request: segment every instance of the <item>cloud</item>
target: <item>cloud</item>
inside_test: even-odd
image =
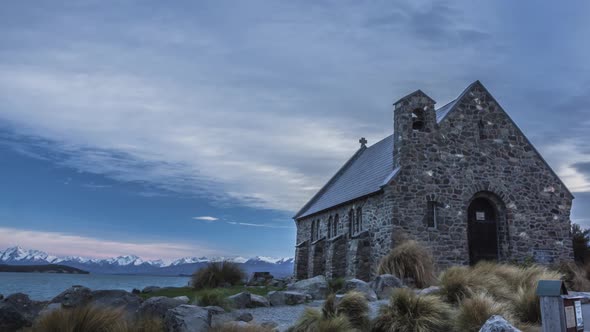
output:
[[[200,216],[198,217],[193,217],[194,220],[201,220],[210,222],[219,220],[220,219],[215,217],[209,216]]]
[[[192,256],[210,256],[228,254],[222,251],[193,244],[173,242],[131,242],[115,241],[58,232],[48,232],[0,227],[0,247],[7,247],[19,245],[23,247],[41,250],[57,256],[65,256],[72,255],[99,258],[106,258],[130,254],[136,255],[145,259],[158,259],[171,260],[179,257]],[[99,247],[101,252],[96,252]]]
[[[269,224],[257,224],[253,223],[237,222],[230,222],[232,221],[226,223],[229,223],[227,224],[244,226],[253,227],[272,228],[278,228],[295,229],[295,227],[293,226],[284,226]]]

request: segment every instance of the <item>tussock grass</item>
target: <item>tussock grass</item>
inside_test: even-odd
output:
[[[512,317],[510,314],[509,305],[503,302],[499,302],[491,296],[485,293],[478,293],[471,297],[462,301],[459,306],[455,324],[457,331],[474,332],[478,332],[483,324],[493,315],[500,315],[509,321],[512,321]]]
[[[349,332],[368,331],[370,328],[370,324],[368,303],[363,294],[356,292],[350,292],[343,297],[337,305],[335,295],[330,295],[325,301],[321,311],[307,307],[295,325],[288,329],[288,331],[295,332]]]
[[[132,320],[128,320],[126,313],[123,309],[89,305],[70,309],[61,308],[42,316],[36,320],[31,328],[25,331],[40,332],[164,332],[165,328],[162,319],[155,317],[142,317]]]
[[[229,309],[230,305],[226,299],[227,297],[226,292],[221,289],[202,289],[196,296],[195,301],[197,305],[202,306],[217,306],[221,307],[225,309]]]
[[[345,282],[345,278],[340,277],[338,278],[330,279],[328,282],[329,289],[330,293],[336,293],[340,290],[344,288]]]
[[[540,323],[541,319],[540,302],[538,296],[536,296],[536,288],[527,288],[519,287],[516,293],[515,300],[511,303],[513,312],[516,317],[522,322],[527,323]]]
[[[406,289],[396,289],[393,294],[388,305],[382,306],[376,319],[373,324],[373,332],[404,332],[408,331],[425,332],[444,332],[452,330],[452,322],[453,312],[450,305],[442,301],[440,297],[432,295],[416,295],[412,290]]]
[[[353,327],[361,331],[366,331],[370,328],[369,307],[368,302],[365,296],[361,293],[356,291],[352,291],[343,296],[337,306],[337,314],[347,317]]]
[[[445,301],[449,303],[459,303],[462,299],[471,297],[473,294],[473,285],[471,283],[470,271],[468,267],[462,266],[453,266],[442,272],[439,278],[439,287],[440,285],[439,295],[442,296]]]
[[[564,278],[564,281],[569,289],[575,291],[586,292],[590,291],[590,282],[588,272],[588,265],[584,266],[579,265],[573,262],[562,262],[553,267],[556,270],[563,274]]]
[[[232,286],[241,283],[245,279],[246,275],[239,265],[235,263],[225,261],[223,262],[211,262],[204,267],[196,271],[192,276],[192,285],[195,289],[212,288],[222,287],[228,285]]]
[[[398,245],[387,255],[382,258],[377,269],[378,274],[391,274],[401,279],[412,278],[418,288],[422,288],[430,286],[434,280],[434,263],[431,253],[423,246],[413,240],[408,240]]]

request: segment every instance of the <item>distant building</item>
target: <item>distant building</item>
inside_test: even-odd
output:
[[[298,279],[321,275],[329,277],[352,276],[366,280],[374,274],[379,261],[395,244],[396,234],[404,234],[430,248],[439,267],[461,264],[473,264],[480,260],[521,261],[530,257],[543,264],[573,257],[570,229],[570,212],[573,196],[563,183],[517,126],[480,82],[476,81],[464,90],[457,99],[435,110],[435,101],[419,90],[404,97],[393,104],[393,134],[367,148],[365,138],[360,141],[361,147],[332,178],[294,217],[297,228],[295,275]]]

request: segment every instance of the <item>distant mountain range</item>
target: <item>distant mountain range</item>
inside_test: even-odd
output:
[[[18,246],[9,248],[4,251],[0,250],[0,264],[15,265],[27,265],[58,264],[72,267],[99,274],[138,274],[161,275],[189,275],[211,262],[228,261],[237,263],[248,273],[263,271],[269,272],[276,277],[283,277],[293,275],[293,258],[275,258],[260,256],[251,258],[237,257],[186,257],[175,260],[167,264],[160,260],[145,260],[133,255],[128,255],[105,259],[93,259],[75,256],[57,257],[38,250],[27,250]]]

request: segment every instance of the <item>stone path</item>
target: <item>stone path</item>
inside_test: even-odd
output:
[[[247,312],[252,314],[255,322],[260,323],[271,321],[277,323],[279,331],[284,331],[298,320],[306,307],[311,307],[320,309],[323,304],[324,300],[317,300],[306,304],[290,306],[265,307],[250,309],[241,309],[220,315],[213,316],[213,324],[221,322],[232,321],[241,314]],[[378,300],[380,301],[369,302],[370,312],[370,317],[374,318],[377,314],[380,306],[388,303],[388,300]]]

